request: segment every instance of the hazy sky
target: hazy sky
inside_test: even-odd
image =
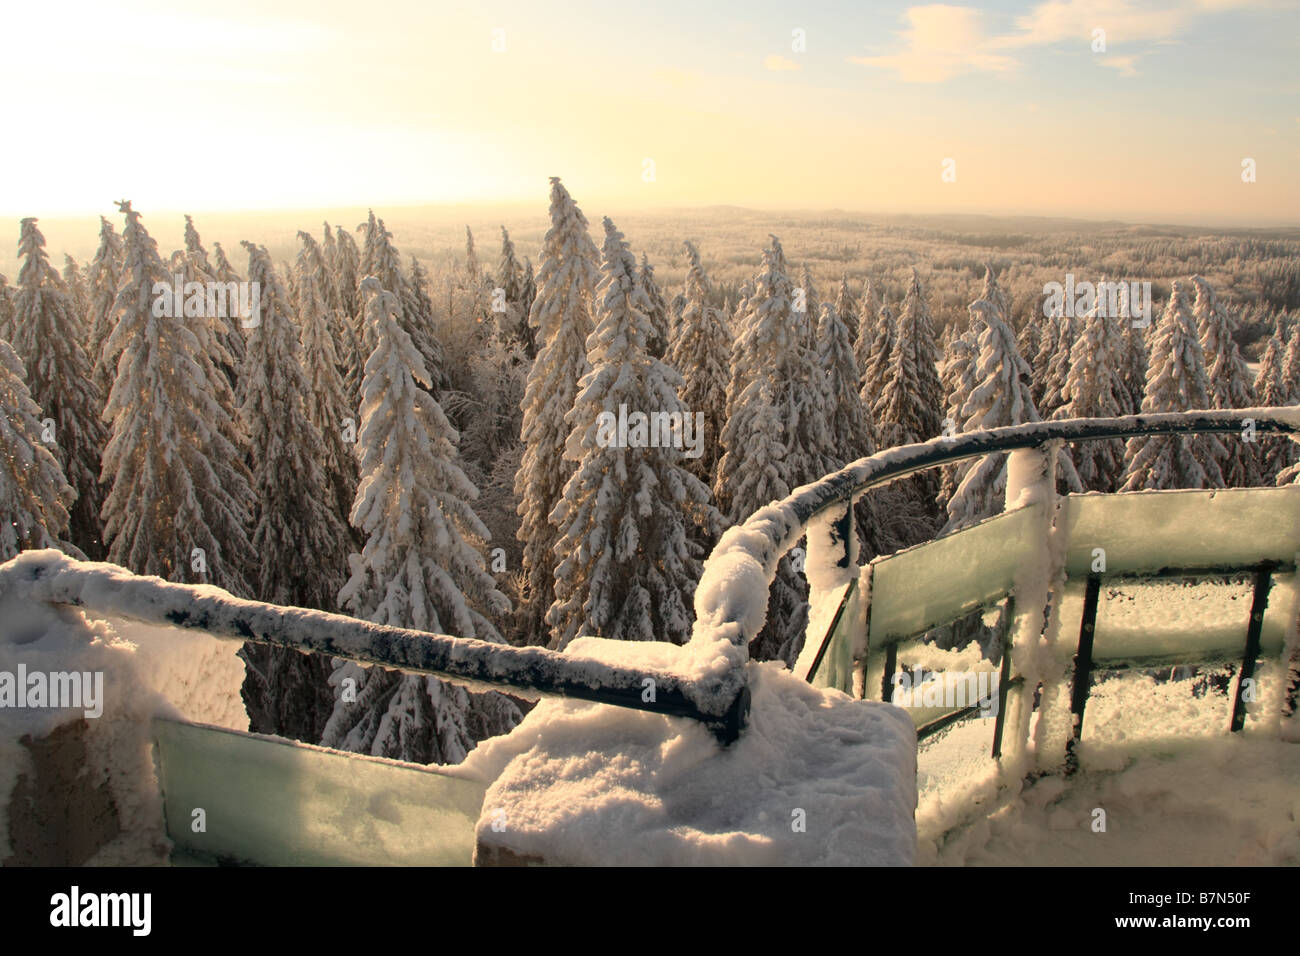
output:
[[[719,203],[895,212],[1029,213],[1179,222],[1300,224],[1300,4],[1275,0],[1058,0],[973,6],[800,1],[610,3],[585,0],[461,3],[438,0],[226,0],[73,0],[10,5],[3,14],[8,43],[1,64],[0,216],[112,213],[111,200],[126,197],[147,213],[454,201],[546,201],[548,175],[561,175],[579,201],[672,206]],[[1257,182],[1242,183],[1244,158],[1257,161]],[[941,180],[945,158],[954,160],[955,183]],[[1096,28],[1105,30],[1106,52],[1093,52]]]

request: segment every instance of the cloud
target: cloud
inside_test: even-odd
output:
[[[1013,19],[1011,31],[992,35],[985,30],[982,12],[976,8],[939,4],[911,7],[903,14],[908,27],[899,33],[903,49],[887,55],[850,58],[850,62],[897,72],[901,81],[915,83],[938,83],[967,72],[1007,72],[1020,66],[1015,52],[1062,44],[1076,44],[1080,51],[1090,50],[1095,29],[1104,29],[1107,45],[1173,42],[1188,31],[1197,17],[1213,12],[1250,6],[1269,6],[1271,0],[1065,0],[1044,0]],[[1103,65],[1119,70],[1122,77],[1136,75],[1136,55],[1126,55],[1103,60]]]
[[[989,39],[983,31],[981,11],[971,8],[935,4],[909,8],[904,15],[911,27],[899,33],[906,46],[901,52],[891,55],[849,59],[853,63],[896,71],[904,82],[919,83],[938,83],[960,74],[975,71],[1001,72],[1015,68],[1016,64],[1012,58],[990,52]]]
[[[1121,77],[1129,77],[1138,75],[1136,64],[1139,58],[1135,55],[1126,56],[1108,56],[1099,61],[1101,66],[1118,70]]]
[[[783,56],[777,54],[767,55],[763,62],[764,69],[771,71],[796,71],[801,69],[801,65],[795,61]]]

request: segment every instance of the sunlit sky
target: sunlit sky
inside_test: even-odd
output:
[[[549,175],[561,175],[580,201],[668,207],[714,204],[901,212],[984,212],[1190,223],[1300,224],[1300,3],[1237,0],[1057,0],[972,6],[800,1],[610,3],[585,0],[463,3],[436,0],[224,0],[73,0],[6,6],[0,73],[0,216],[110,214],[118,197],[152,212],[525,200],[545,203]],[[1242,183],[1242,159],[1255,159],[1257,182]],[[942,182],[942,162],[954,159],[956,182]],[[1106,52],[1092,50],[1096,28],[1105,30]]]

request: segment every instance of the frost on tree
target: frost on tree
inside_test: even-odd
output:
[[[824,411],[830,396],[822,376],[809,373],[815,366],[815,356],[807,346],[802,323],[793,313],[793,291],[780,241],[773,235],[751,293],[742,302],[744,313],[732,353],[733,367],[728,393],[729,416],[723,434],[723,452],[715,487],[715,497],[731,525],[741,522],[760,507],[785,497],[794,487],[825,475],[811,472],[822,465],[827,439]],[[762,631],[751,643],[750,654],[757,659],[792,659],[807,622],[806,581],[787,555],[782,558],[770,590],[766,620]],[[819,414],[800,421],[800,413],[814,403],[820,403]]]
[[[554,547],[561,533],[548,519],[575,467],[563,457],[570,428],[564,418],[573,407],[579,382],[589,369],[585,343],[592,330],[592,298],[599,276],[597,249],[589,236],[587,220],[557,177],[551,177],[550,227],[544,238],[537,293],[529,320],[536,330],[539,351],[526,382],[521,433],[524,450],[515,485],[521,522],[517,537],[523,545],[524,603],[520,610],[519,628],[530,641],[540,643],[547,639],[546,613],[553,602],[556,558]]]
[[[871,411],[864,405],[858,392],[859,376],[847,327],[830,303],[823,303],[817,329],[818,363],[825,372],[829,398],[827,424],[832,444],[832,460],[825,462],[829,472],[875,453]],[[888,549],[892,543],[886,539],[876,513],[876,499],[870,492],[860,498],[855,509],[860,561],[864,562]]]
[[[976,384],[968,396],[960,413],[960,431],[968,432],[1040,421],[1031,393],[1032,370],[1017,350],[1014,333],[1004,320],[999,305],[982,299],[971,304],[972,327],[983,327],[978,343],[979,355],[975,363]],[[958,463],[957,487],[947,505],[948,519],[944,533],[967,527],[1001,511],[1005,503],[1008,453],[996,453]],[[1069,489],[1077,491],[1082,489],[1067,451],[1063,447],[1058,454],[1058,471]]]
[[[897,337],[893,345],[888,377],[872,409],[880,436],[878,444],[882,449],[926,441],[940,434],[942,427],[943,392],[936,365],[938,359],[931,320],[917,273],[913,270],[910,286],[897,325]],[[937,515],[938,482],[932,471],[897,481],[902,507],[900,517],[917,527]]]
[[[94,385],[93,366],[83,347],[86,337],[83,315],[78,314],[64,281],[48,261],[44,239],[33,218],[22,219],[18,252],[22,262],[18,276],[12,316],[13,349],[25,362],[27,384],[32,398],[51,422],[46,440],[77,496],[70,510],[69,540],[95,561],[103,557],[103,529],[101,521],[102,491],[98,481],[100,458],[107,437],[100,415],[104,399]]]
[[[556,545],[555,600],[546,618],[552,629],[552,647],[563,650],[575,637],[590,635],[620,640],[687,642],[693,622],[692,604],[703,555],[692,552],[687,524],[715,525],[707,486],[684,467],[683,447],[675,447],[672,434],[649,434],[664,421],[680,427],[688,410],[677,396],[683,381],[673,368],[651,354],[648,347],[657,332],[649,317],[653,305],[639,282],[636,260],[623,236],[606,217],[601,279],[595,294],[595,328],[589,339],[591,369],[582,379],[574,407],[565,418],[571,429],[564,455],[578,464],[550,518],[562,531]],[[625,442],[618,422],[627,412],[629,425]]]
[[[298,322],[306,389],[303,395],[307,420],[320,432],[322,447],[319,462],[332,492],[327,506],[335,516],[347,516],[354,498],[358,477],[355,453],[355,435],[358,423],[356,408],[346,395],[340,373],[335,332],[339,327],[337,312],[329,292],[331,281],[326,260],[321,247],[310,233],[299,231],[302,244],[295,263],[299,290]],[[332,600],[325,608],[333,610]]]
[[[1153,337],[1145,394],[1141,409],[1143,413],[1176,412],[1208,409],[1208,380],[1194,316],[1189,306],[1186,284],[1177,279]],[[1180,488],[1221,488],[1225,483],[1218,463],[1226,457],[1227,451],[1217,435],[1161,435],[1133,437],[1126,444],[1127,469],[1122,491]]]
[[[1024,355],[1033,369],[1033,380],[1032,395],[1036,406],[1042,410],[1047,392],[1051,363],[1061,345],[1061,324],[1064,320],[1063,311],[1058,307],[1054,307],[1051,312],[1040,319],[1035,316],[1041,331],[1037,337],[1038,345],[1036,353]]]
[[[651,356],[657,359],[664,359],[667,353],[669,342],[669,306],[654,278],[654,267],[649,263],[647,255],[643,251],[638,278],[650,307],[648,315],[650,323],[651,333],[646,347]]]
[[[65,541],[69,518],[69,508],[75,499],[75,492],[65,479],[61,466],[43,439],[43,413],[24,383],[25,366],[7,341],[0,339],[0,445],[6,452],[0,456],[0,561],[6,561],[25,549],[58,548],[80,558],[80,551]]]
[[[1117,319],[1105,315],[1099,298],[1082,321],[1082,325],[1072,347],[1068,375],[1063,394],[1065,402],[1052,416],[1057,419],[1118,417],[1132,412],[1126,406],[1129,398],[1127,388],[1119,376],[1127,343],[1121,334],[1115,335]],[[1124,444],[1119,438],[1077,443],[1073,450],[1075,465],[1084,490],[1110,493],[1116,491],[1124,469]]]
[[[1044,417],[1053,418],[1056,412],[1067,400],[1067,384],[1070,372],[1070,365],[1074,343],[1079,331],[1079,321],[1074,317],[1060,315],[1055,318],[1057,333],[1055,337],[1055,349],[1048,360],[1043,379],[1043,395],[1039,408]]]
[[[956,434],[964,420],[962,412],[967,399],[977,383],[976,372],[976,360],[978,356],[978,335],[968,331],[953,338],[945,349],[945,355],[940,380],[945,396],[945,420],[943,424],[946,433]],[[963,463],[949,463],[940,468],[939,492],[936,501],[940,508],[946,508],[956,489]],[[979,310],[971,308],[972,320]],[[981,331],[985,327],[981,319]]]
[[[838,287],[834,306],[836,313],[844,324],[848,333],[850,343],[855,345],[858,335],[859,323],[857,309],[849,289],[847,274],[842,272],[841,282]]]
[[[1255,384],[1259,405],[1263,407],[1279,407],[1300,400],[1286,380],[1285,371],[1285,360],[1287,353],[1287,345],[1282,317],[1275,320],[1273,333],[1266,347]],[[1287,438],[1277,438],[1269,436],[1261,439],[1260,458],[1260,473],[1262,483],[1270,483],[1299,459],[1296,444]]]
[[[88,269],[89,299],[86,317],[88,337],[88,357],[92,364],[94,384],[101,396],[107,396],[116,372],[116,357],[105,354],[104,345],[111,331],[110,320],[122,273],[123,247],[121,238],[115,231],[110,221],[101,216],[100,243]]]
[[[874,394],[863,390],[876,355],[880,337],[884,332],[882,324],[882,310],[872,282],[869,278],[864,281],[864,289],[856,310],[857,320],[857,329],[854,339],[854,357],[860,373],[859,391],[861,399],[869,409],[874,403]],[[877,432],[873,423],[873,438],[878,437]]]
[[[680,399],[687,412],[704,414],[701,457],[685,461],[686,467],[700,479],[711,485],[715,478],[721,451],[721,437],[725,423],[726,393],[729,380],[729,358],[732,345],[731,334],[717,310],[708,304],[711,292],[710,284],[694,245],[686,241],[688,268],[685,285],[685,302],[682,312],[681,325],[670,356],[670,363],[683,377]]]
[[[400,324],[401,303],[371,276],[361,282],[369,336],[377,345],[366,365],[361,412],[361,479],[350,520],[366,540],[361,553],[350,556],[351,575],[339,595],[340,602],[355,615],[377,623],[498,642],[502,639],[492,619],[509,612],[509,604],[486,569],[482,551],[488,532],[469,504],[478,494],[457,464],[456,434],[436,400],[427,391],[429,380],[423,359]],[[474,695],[437,679],[341,662],[331,679],[338,697],[321,742],[328,746],[418,762],[458,763],[474,745],[473,714],[491,710],[500,719],[493,730],[501,733],[519,719],[519,710],[500,694]]]
[[[1208,385],[1209,409],[1237,409],[1254,407],[1256,403],[1252,378],[1233,338],[1237,323],[1235,319],[1217,299],[1215,292],[1206,280],[1198,275],[1191,279],[1196,291],[1193,309],[1204,355]],[[1261,482],[1261,469],[1257,443],[1230,436],[1222,436],[1221,440],[1227,455],[1218,462],[1225,482],[1230,487],[1250,487]]]
[[[83,325],[83,331],[88,335],[89,327],[86,323],[89,312],[89,292],[84,274],[72,256],[65,254],[65,265],[62,277],[75,314]],[[90,362],[93,366],[93,357]]]
[[[502,225],[502,250],[496,277],[496,289],[500,290],[501,302],[492,304],[498,339],[507,349],[517,349],[526,360],[531,361],[536,356],[536,343],[533,329],[530,323],[525,300],[525,270],[518,260],[515,247],[506,228]],[[498,293],[494,289],[494,298]]]
[[[882,304],[878,313],[870,350],[866,356],[866,363],[860,366],[861,381],[860,396],[865,406],[873,410],[874,439],[877,447],[881,448],[881,423],[874,415],[876,403],[884,391],[891,374],[894,350],[897,340],[897,323],[889,304]],[[862,343],[868,327],[864,321],[860,328],[858,344]]]
[[[274,604],[334,609],[343,574],[348,533],[340,511],[335,510],[333,488],[323,466],[328,449],[320,430],[307,415],[308,380],[303,370],[298,329],[287,301],[287,293],[265,249],[246,242],[250,281],[259,283],[261,294],[260,320],[248,339],[244,374],[246,395],[241,412],[253,454],[253,484],[256,506],[252,543],[253,553],[262,557],[251,583],[258,599]],[[309,307],[319,316],[321,305],[318,288],[312,282],[308,290],[316,297]]]
[[[109,561],[139,574],[153,574],[175,582],[212,583],[238,594],[249,593],[241,564],[252,548],[247,537],[252,494],[242,452],[228,437],[235,429],[214,394],[219,372],[206,347],[211,345],[207,319],[175,319],[153,316],[154,283],[171,284],[155,243],[128,201],[119,204],[125,216],[123,281],[114,308],[114,327],[105,348],[122,355],[103,416],[112,423],[112,434],[104,452],[102,480],[111,484],[103,509]]]

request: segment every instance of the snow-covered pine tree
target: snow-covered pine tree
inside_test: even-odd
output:
[[[0,338],[7,342],[13,334],[12,326],[13,310],[13,290],[9,287],[7,277],[0,272]]]
[[[1282,362],[1287,345],[1280,316],[1275,320],[1273,333],[1268,342],[1262,357],[1255,383],[1255,390],[1261,407],[1277,407],[1286,404],[1288,397],[1281,388]]]
[[[1256,406],[1253,381],[1233,337],[1236,326],[1235,319],[1218,299],[1213,289],[1203,277],[1196,275],[1191,280],[1195,288],[1193,311],[1205,359],[1210,407],[1214,409],[1242,409]],[[1237,437],[1224,436],[1220,439],[1228,454],[1219,463],[1227,487],[1251,487],[1261,482],[1261,468],[1258,443]]]
[[[1110,333],[1119,320],[1105,315],[1100,297],[1085,317],[1073,345],[1064,392],[1065,403],[1052,416],[1058,419],[1115,417],[1128,413],[1123,406],[1128,399],[1127,388],[1119,377],[1124,353],[1112,351],[1117,342],[1122,351],[1128,346],[1121,333],[1118,338]],[[1124,471],[1124,444],[1119,438],[1076,443],[1073,454],[1077,472],[1085,491],[1114,492]]]
[[[1140,410],[1145,393],[1146,376],[1149,366],[1149,357],[1146,335],[1149,329],[1144,327],[1136,327],[1130,318],[1124,322],[1123,335],[1125,343],[1120,379],[1124,384],[1128,393],[1129,399],[1126,409],[1135,414]],[[1126,287],[1121,296],[1121,301],[1126,302],[1128,297]],[[1127,311],[1121,311],[1121,315],[1128,315]]]
[[[521,319],[523,327],[527,334],[527,346],[524,350],[524,354],[529,363],[535,360],[537,351],[537,346],[535,338],[535,331],[531,323],[532,306],[537,294],[536,278],[533,265],[530,258],[525,257],[521,297]]]
[[[1049,314],[1044,314],[1041,319],[1035,314],[1034,319],[1039,322],[1038,350],[1032,357],[1026,356],[1031,365],[1033,372],[1032,396],[1038,409],[1043,409],[1049,381],[1051,363],[1061,347],[1062,323],[1064,319],[1063,309],[1054,306]]]
[[[101,396],[107,396],[116,373],[116,356],[105,356],[103,347],[111,331],[110,319],[121,277],[123,253],[122,241],[109,220],[101,216],[100,244],[89,266],[90,301],[87,313],[88,338],[87,355],[93,366],[93,381]]]
[[[666,356],[669,345],[669,306],[654,278],[654,267],[649,263],[647,255],[643,252],[641,258],[638,280],[650,305],[649,317],[651,332],[646,348],[655,359],[662,359]]]
[[[1040,349],[1044,327],[1040,317],[1032,312],[1025,321],[1023,326],[1017,335],[1016,343],[1018,352],[1030,362],[1037,356]]]
[[[301,230],[298,235],[302,243],[295,265],[299,288],[299,320],[306,390],[303,395],[306,417],[319,432],[322,440],[322,456],[318,459],[334,495],[327,505],[331,513],[345,519],[350,511],[359,478],[353,444],[344,440],[346,435],[355,434],[357,413],[350,396],[344,391],[333,333],[335,315],[328,291],[330,282],[329,269],[322,249],[311,234]],[[336,586],[325,609],[332,610]]]
[[[0,338],[0,445],[5,451],[0,457],[0,561],[6,561],[27,549],[58,548],[79,557],[82,553],[65,540],[69,522],[69,510],[77,493],[66,481],[60,464],[43,439],[44,413],[32,397],[24,382],[25,368],[21,359],[6,340]]]
[[[978,321],[985,327],[979,339],[979,353],[975,373],[978,383],[968,397],[962,411],[961,431],[970,431],[1022,424],[1040,420],[1031,395],[1032,370],[1016,349],[1014,332],[1004,320],[999,305],[981,299],[971,304],[970,309],[979,312]],[[1005,503],[1008,454],[997,453],[959,463],[960,473],[956,490],[947,505],[948,520],[943,534],[966,527],[1001,511]],[[1058,455],[1059,475],[1072,490],[1082,490],[1067,449],[1062,447]]]
[[[897,325],[897,336],[891,350],[890,374],[875,402],[873,413],[881,434],[880,447],[891,447],[925,441],[940,434],[942,426],[943,392],[936,366],[937,357],[931,320],[917,273],[913,268],[911,284]],[[919,476],[930,491],[925,497],[932,501],[934,496],[933,477]]]
[[[244,375],[247,393],[240,413],[254,452],[253,487],[257,501],[252,538],[253,553],[261,558],[252,584],[259,601],[332,610],[342,579],[348,534],[345,522],[333,506],[331,478],[321,466],[330,451],[319,429],[307,415],[308,380],[303,370],[298,330],[287,300],[287,293],[265,249],[244,241],[249,257],[249,281],[259,283],[261,294],[260,323],[250,332]],[[323,299],[317,284],[311,281],[313,325],[322,322]],[[310,282],[314,274],[303,270]]]
[[[842,273],[841,281],[838,288],[834,306],[836,313],[844,324],[849,335],[850,343],[855,344],[858,338],[859,324],[856,305],[849,290],[847,273]]]
[[[698,251],[692,243],[684,242],[689,264],[685,284],[686,303],[683,309],[681,326],[670,356],[670,364],[682,374],[684,382],[679,394],[686,411],[704,413],[703,452],[699,458],[685,460],[686,467],[699,478],[712,486],[721,454],[721,439],[725,422],[726,393],[729,380],[728,362],[732,343],[730,333],[716,310],[707,304],[711,292],[709,280],[702,265]]]
[[[683,449],[671,446],[649,447],[646,415],[663,414],[680,424],[690,412],[677,396],[683,381],[674,369],[648,352],[649,341],[658,333],[649,318],[653,305],[639,281],[636,260],[623,236],[607,216],[600,283],[595,293],[595,328],[590,338],[590,370],[582,379],[576,401],[566,420],[571,428],[564,455],[578,465],[551,517],[562,533],[556,545],[555,600],[546,617],[553,633],[552,646],[562,650],[576,637],[590,634],[610,639],[686,643],[693,623],[692,602],[701,566],[688,541],[688,524],[715,525],[707,486],[684,467]],[[616,423],[626,408],[629,418],[641,413],[640,426],[632,422],[625,448]]]
[[[551,178],[550,227],[544,239],[536,295],[529,321],[536,330],[539,351],[529,373],[524,397],[521,439],[525,447],[515,486],[521,523],[517,537],[523,545],[524,606],[520,608],[520,631],[535,643],[545,642],[548,629],[544,619],[554,599],[555,546],[560,532],[550,523],[549,516],[561,497],[575,466],[562,458],[569,433],[564,417],[573,408],[579,382],[589,369],[585,343],[593,328],[591,314],[593,293],[599,277],[596,248],[589,235],[587,220],[557,176]]]
[[[1277,361],[1278,369],[1274,375],[1269,394],[1260,396],[1261,405],[1276,406],[1300,404],[1300,325],[1291,328],[1286,347],[1280,349]],[[1300,448],[1293,440],[1268,438],[1262,450],[1261,471],[1265,482],[1274,479],[1281,484],[1289,483],[1293,467],[1300,463]],[[1278,319],[1278,329],[1282,329],[1282,318]],[[1261,366],[1261,377],[1266,370]],[[1265,401],[1266,396],[1274,401]]]
[[[13,304],[12,347],[25,363],[26,380],[32,399],[53,422],[52,449],[77,497],[70,510],[69,539],[95,561],[103,557],[103,528],[99,512],[103,499],[98,480],[100,459],[107,435],[100,417],[104,399],[94,385],[93,366],[84,349],[86,337],[83,314],[78,314],[63,280],[49,262],[45,249],[45,240],[33,218],[22,219],[18,253],[22,260]]]
[[[875,359],[880,337],[883,332],[881,307],[872,282],[869,278],[864,281],[864,290],[857,306],[858,328],[854,341],[854,355],[860,374],[859,390],[860,396],[869,409],[874,402],[874,396],[861,390],[866,382]],[[885,345],[891,344],[886,340]]]
[[[818,401],[825,409],[826,389],[807,369],[816,362],[807,346],[803,323],[792,311],[794,293],[780,241],[773,235],[751,293],[741,302],[744,313],[732,356],[732,377],[728,393],[729,417],[723,432],[723,452],[715,485],[715,498],[730,524],[739,523],[760,507],[785,496],[795,487],[821,476],[822,455],[826,447],[825,420],[819,414],[802,420],[799,412]],[[770,590],[766,623],[749,648],[755,659],[792,658],[807,619],[806,582],[787,555],[782,558]]]
[[[216,329],[218,338],[230,357],[231,366],[234,370],[236,378],[245,361],[245,334],[238,319],[233,318],[225,322],[225,328]],[[219,242],[214,242],[212,273],[215,281],[224,284],[241,282],[242,278],[232,266]],[[239,382],[227,376],[234,394],[240,394]]]
[[[1014,322],[1011,301],[997,280],[997,276],[990,263],[985,263],[984,285],[979,299],[992,303],[997,306],[999,313],[1006,324],[1014,330]],[[978,342],[978,336],[982,333],[982,329],[976,329],[976,342]],[[975,320],[976,316],[970,316],[970,320]]]
[[[945,433],[956,434],[964,423],[963,409],[970,394],[979,382],[977,377],[978,339],[977,334],[969,330],[950,341],[945,351],[941,382],[945,397],[945,419],[943,426]],[[958,462],[945,465],[940,469],[939,490],[936,500],[937,505],[944,510],[956,491],[965,463]],[[979,321],[980,335],[986,326],[983,319],[973,314],[980,311],[972,306],[971,327]]]
[[[350,556],[351,576],[340,593],[340,601],[356,615],[377,623],[498,642],[502,639],[491,618],[508,613],[509,604],[486,569],[480,549],[488,532],[469,504],[478,494],[457,464],[456,433],[428,390],[430,383],[420,354],[401,325],[401,302],[372,276],[361,281],[367,320],[376,349],[367,362],[361,413],[361,481],[350,519],[367,540],[360,554]],[[474,714],[490,711],[498,717],[496,732],[508,730],[521,716],[502,694],[475,695],[437,679],[341,662],[331,680],[340,693],[321,740],[327,746],[422,763],[456,763],[475,745]],[[347,681],[354,681],[355,698],[349,697]]]
[[[207,322],[153,316],[154,283],[172,283],[155,244],[128,201],[118,203],[125,216],[123,281],[113,310],[113,328],[105,349],[121,356],[103,418],[112,422],[112,435],[104,451],[102,480],[112,484],[102,511],[109,560],[139,574],[155,574],[171,580],[215,584],[239,595],[248,593],[242,566],[251,552],[247,534],[252,494],[242,452],[229,438],[232,426],[214,392],[216,377],[222,375],[203,346],[210,338]]]
[[[1188,303],[1185,282],[1175,279],[1170,297],[1154,333],[1144,399],[1141,408],[1142,413],[1181,412],[1209,408],[1208,381],[1194,317]],[[1226,456],[1226,450],[1216,435],[1162,435],[1129,438],[1126,445],[1126,472],[1121,491],[1179,488],[1219,488],[1225,485],[1218,463]]]
[[[826,463],[833,470],[874,453],[873,426],[870,411],[862,401],[858,391],[859,376],[847,327],[839,318],[834,306],[829,303],[822,303],[818,327],[819,365],[825,370],[829,400],[828,431],[833,444],[834,460]],[[875,500],[870,494],[861,498],[855,511],[859,543],[859,560],[863,562],[891,548],[887,548],[881,525],[876,515]]]
[[[496,273],[494,295],[493,307],[498,341],[508,348],[515,347],[525,353],[533,344],[533,333],[522,303],[523,293],[524,271],[517,258],[515,246],[506,228],[501,226],[502,250]],[[501,300],[499,304],[505,311],[496,311],[499,305],[495,300],[499,294]]]
[[[88,327],[85,323],[89,312],[89,292],[84,274],[72,256],[65,254],[65,262],[62,278],[75,313],[84,330],[88,332]]]
[[[802,310],[796,309],[794,313],[795,320],[799,323],[804,335],[806,346],[815,353],[817,348],[816,337],[816,332],[820,314],[820,302],[810,270],[806,265],[801,268],[800,281],[804,296],[804,306]],[[796,291],[796,305],[798,304]]]
[[[1071,357],[1074,343],[1078,335],[1080,325],[1076,317],[1064,316],[1057,316],[1056,350],[1049,359],[1043,385],[1043,398],[1038,407],[1045,418],[1054,417],[1057,410],[1067,401],[1066,386],[1069,379]]]

